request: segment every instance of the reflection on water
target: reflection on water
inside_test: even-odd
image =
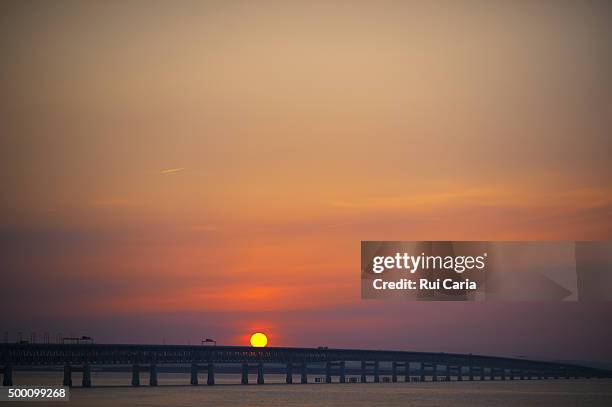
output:
[[[260,386],[254,384],[247,386],[239,385],[240,376],[236,374],[217,374],[215,378],[219,386],[189,386],[189,374],[177,373],[159,373],[159,387],[148,387],[148,374],[141,373],[141,388],[130,387],[131,373],[93,372],[92,377],[93,386],[111,386],[86,389],[76,387],[71,390],[71,406],[170,406],[174,405],[189,406],[213,405],[218,407],[231,406],[423,406],[442,406],[451,405],[455,407],[492,406],[510,407],[541,406],[612,406],[612,379],[575,380],[511,381],[414,383],[376,384],[331,384],[285,385],[285,375],[266,374],[266,385]],[[47,384],[61,384],[62,372],[50,373],[14,372],[15,384],[22,385]],[[72,378],[75,384],[80,383],[80,373],[75,373]],[[255,383],[257,375],[250,375],[250,382]],[[201,382],[205,382],[205,375],[200,375]],[[311,375],[308,381],[314,381],[315,376]],[[8,407],[12,403],[4,403]]]

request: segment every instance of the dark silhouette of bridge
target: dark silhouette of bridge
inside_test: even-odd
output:
[[[308,372],[323,371],[326,383],[332,383],[335,376],[341,384],[347,382],[347,362],[360,362],[361,367],[356,370],[361,382],[371,381],[376,383],[381,381],[381,364],[390,365],[390,378],[384,377],[385,381],[397,382],[399,377],[408,382],[414,381],[481,380],[510,380],[590,378],[612,378],[612,371],[577,365],[511,358],[462,354],[377,350],[272,347],[258,348],[239,346],[130,345],[111,344],[0,344],[0,366],[2,366],[4,386],[13,386],[13,369],[57,370],[60,365],[64,368],[63,385],[73,386],[72,372],[82,372],[82,387],[91,387],[91,367],[121,368],[132,372],[132,385],[140,386],[140,372],[149,372],[149,385],[157,386],[158,368],[167,365],[184,365],[184,369],[191,372],[191,385],[199,385],[198,372],[207,372],[207,385],[215,385],[215,365],[233,365],[241,375],[241,384],[249,384],[249,372],[257,371],[257,384],[265,383],[265,369],[272,370],[272,364],[284,366],[287,384],[293,383],[293,374],[300,374],[300,383],[308,383]]]

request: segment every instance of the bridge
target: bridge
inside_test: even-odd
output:
[[[361,367],[353,370],[362,382],[380,382],[383,371],[382,365],[386,366],[384,381],[397,382],[399,378],[406,382],[418,381],[479,380],[512,380],[590,378],[612,378],[612,371],[576,365],[523,359],[462,354],[381,350],[276,347],[256,348],[241,346],[130,345],[126,344],[6,344],[0,344],[0,365],[2,369],[4,386],[13,386],[13,369],[57,370],[63,366],[63,386],[73,386],[73,372],[81,372],[82,387],[92,387],[91,372],[92,366],[98,368],[123,367],[132,373],[131,385],[140,386],[140,372],[149,372],[149,385],[154,386],[158,385],[158,367],[166,365],[183,365],[186,372],[191,372],[191,385],[199,385],[198,372],[206,373],[206,385],[215,385],[215,366],[234,366],[241,375],[241,384],[249,384],[249,372],[257,371],[257,384],[265,384],[265,371],[280,364],[286,375],[286,383],[292,384],[294,374],[300,375],[300,383],[308,383],[308,372],[323,371],[326,383],[332,383],[335,376],[338,383],[347,383],[347,361]],[[358,378],[351,378],[350,382],[355,382]]]

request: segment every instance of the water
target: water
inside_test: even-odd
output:
[[[518,407],[612,406],[612,379],[575,380],[491,381],[436,382],[412,383],[324,384],[290,385],[282,384],[285,375],[266,375],[266,385],[238,386],[239,375],[216,375],[217,386],[189,386],[189,374],[173,373],[159,374],[159,387],[142,386],[137,388],[127,386],[132,378],[129,373],[105,373],[93,373],[92,378],[95,387],[88,389],[76,387],[72,389],[70,406],[116,407],[129,406],[213,406],[217,407],[254,406],[304,407],[309,406],[370,406],[385,407],[396,406],[419,407],[436,406],[471,407],[475,406]],[[15,372],[15,383],[20,385],[33,384],[58,384],[61,380],[61,373],[49,373]],[[148,384],[148,377],[143,372],[140,383]],[[23,406],[23,403],[3,403],[3,406]],[[75,385],[80,379],[80,374],[74,374]],[[255,376],[251,375],[250,379],[254,384]],[[314,382],[314,375],[308,378]],[[201,376],[201,383],[206,378]]]

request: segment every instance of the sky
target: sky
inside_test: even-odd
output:
[[[612,7],[605,1],[503,2],[499,1],[381,2],[312,1],[86,2],[3,1],[0,7],[0,270],[0,328],[10,334],[44,332],[93,336],[98,342],[195,343],[210,336],[222,344],[247,345],[248,335],[257,329],[268,333],[271,346],[324,346],[457,352],[612,362],[612,303],[454,303],[361,301],[358,254],[361,240],[610,240],[612,235],[612,138]]]

